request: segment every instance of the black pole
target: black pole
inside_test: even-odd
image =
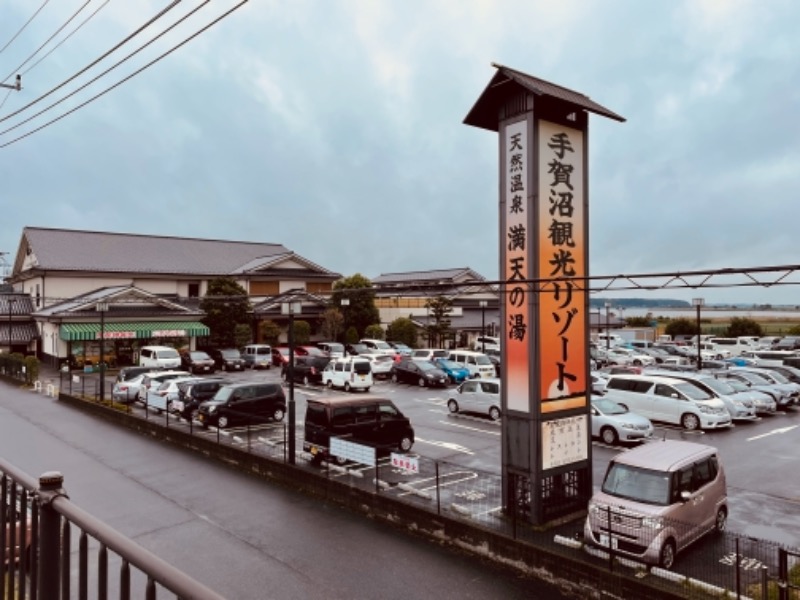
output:
[[[101,327],[100,340],[100,402],[104,402],[104,387],[105,379],[104,356],[104,315],[105,311],[103,306],[100,310],[100,323]]]
[[[699,372],[702,368],[702,364],[701,347],[700,341],[701,337],[701,306],[699,301],[696,306],[696,310],[697,332],[696,336],[697,352],[697,369]]]
[[[289,307],[290,326],[289,327],[289,362],[287,371],[289,382],[289,395],[288,418],[289,422],[288,441],[288,463],[294,465],[295,463],[295,423],[296,419],[295,410],[294,387],[294,376],[293,372],[294,362],[294,337],[293,333],[294,319],[293,307],[290,302]]]
[[[607,302],[605,306],[606,310],[606,349],[608,354],[610,347],[610,333],[609,329],[610,325],[609,312],[609,305]]]
[[[481,305],[482,311],[482,325],[481,329],[482,343],[482,351],[485,355],[485,301],[482,301]]]

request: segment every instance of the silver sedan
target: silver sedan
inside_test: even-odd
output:
[[[591,402],[591,422],[592,436],[601,438],[607,444],[613,445],[621,441],[623,442],[642,441],[653,436],[653,426],[648,418],[629,411],[615,402],[607,398],[597,396],[593,396]]]

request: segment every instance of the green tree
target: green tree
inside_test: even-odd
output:
[[[245,290],[232,279],[223,277],[211,280],[208,285],[208,290],[200,304],[200,308],[206,313],[201,321],[211,329],[210,344],[219,347],[236,347],[236,326],[240,324],[249,325],[251,306]]]
[[[750,336],[756,336],[761,337],[764,335],[762,326],[756,321],[752,319],[743,317],[733,317],[727,329],[725,334],[727,337]]]
[[[252,330],[249,324],[240,323],[235,326],[234,334],[235,340],[235,348],[241,348],[252,342]]]
[[[638,328],[645,327],[651,327],[652,319],[645,316],[632,316],[624,319],[625,323],[625,326]]]
[[[338,340],[344,329],[344,317],[338,308],[328,308],[323,313],[321,317],[321,331],[324,339],[333,341]]]
[[[665,333],[674,337],[677,335],[693,335],[697,334],[697,324],[696,320],[691,320],[687,318],[678,318],[670,321],[665,327]]]
[[[311,334],[311,326],[306,320],[295,320],[293,330],[293,340],[294,344],[299,345],[307,344],[310,340]]]
[[[364,337],[366,338],[383,340],[385,333],[383,329],[380,325],[376,324],[368,325],[365,330]]]
[[[360,338],[358,332],[354,326],[352,326],[347,328],[345,332],[345,344],[350,344],[357,343]]]
[[[426,328],[428,334],[429,344],[434,347],[439,347],[448,336],[450,329],[451,321],[449,316],[452,311],[452,300],[443,296],[437,296],[426,300],[425,306],[428,310],[429,318],[434,321],[428,324]]]
[[[265,320],[259,324],[260,339],[264,340],[267,343],[273,345],[277,345],[282,330],[273,320]]]
[[[344,317],[344,326],[345,330],[351,327],[355,327],[358,336],[362,336],[368,326],[380,322],[379,312],[374,302],[375,292],[370,280],[359,273],[342,279],[334,283],[331,299],[331,305],[339,308]],[[341,304],[343,299],[349,301],[348,305]]]
[[[402,317],[396,319],[388,326],[386,334],[387,339],[393,341],[402,342],[412,348],[417,347],[417,328],[411,319]]]
[[[788,330],[787,335],[796,336],[800,335],[800,325],[795,325]]]

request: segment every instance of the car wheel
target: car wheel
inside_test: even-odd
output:
[[[405,435],[399,440],[398,447],[400,451],[405,453],[409,451],[413,445],[413,442],[410,436]]]
[[[499,408],[494,406],[490,408],[489,413],[490,418],[494,421],[498,421],[499,420],[501,416],[501,412]]]
[[[426,382],[424,378],[419,378],[418,383],[418,384],[420,387],[424,387],[426,386]]]
[[[609,426],[601,428],[600,436],[604,443],[611,445],[615,445],[618,441],[618,437],[617,433],[613,427],[607,427]]]
[[[225,416],[219,416],[217,424],[218,428],[224,429],[228,426],[229,422],[228,418]]]
[[[346,381],[344,384],[344,391],[349,393],[351,391],[351,387],[350,383]]]
[[[272,417],[274,421],[282,421],[284,417],[285,413],[285,409],[282,407],[278,407],[272,412]]]
[[[364,387],[364,392],[367,393],[369,393],[370,387],[366,387],[365,389]]]
[[[288,382],[288,375],[285,371],[281,374],[281,378],[284,383]]]
[[[641,360],[637,359],[636,358],[633,362],[633,365],[636,366],[642,366],[642,364]]]
[[[347,461],[347,459],[341,456],[336,456],[334,457],[334,461],[337,465],[341,466],[344,465]]]
[[[684,428],[689,431],[693,431],[699,429],[700,425],[700,421],[698,417],[692,413],[685,413],[681,418],[681,423]]]
[[[450,384],[455,384],[456,382],[455,378],[453,376],[449,375],[448,376],[448,380]]]
[[[727,523],[727,512],[724,507],[720,507],[717,512],[715,520],[715,532],[721,533],[725,531]]]
[[[668,571],[674,565],[676,550],[675,543],[672,539],[668,539],[663,545],[659,554],[659,566]]]
[[[453,399],[450,399],[447,404],[449,412],[452,413],[456,413],[459,411],[459,407],[457,401]]]
[[[303,377],[303,383],[305,386],[309,386],[310,385],[310,381],[307,375]]]
[[[332,380],[328,380],[326,383],[326,385],[328,389],[332,389],[333,388],[333,384]]]
[[[391,378],[392,382],[396,383],[399,381],[398,377],[396,373],[392,373]]]

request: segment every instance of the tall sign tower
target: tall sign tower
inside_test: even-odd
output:
[[[502,475],[505,511],[539,526],[585,509],[592,492],[589,357],[588,234],[588,111],[620,121],[625,119],[592,101],[587,96],[495,63],[497,71],[465,119],[463,123],[499,133],[499,199],[502,361]]]

